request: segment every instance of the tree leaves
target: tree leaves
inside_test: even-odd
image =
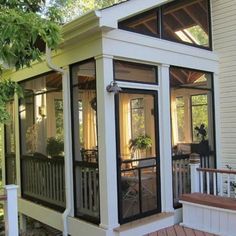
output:
[[[13,99],[14,98],[14,94],[17,93],[19,97],[22,97],[23,95],[22,88],[15,82],[9,79],[4,79],[0,81],[0,123],[5,123],[10,119],[10,115],[8,113],[6,109],[6,103]]]
[[[25,66],[30,66],[31,62],[36,60],[40,60],[42,53],[37,46],[36,41],[38,39],[42,40],[45,43],[51,48],[56,48],[61,40],[60,26],[57,24],[41,17],[41,16],[32,12],[27,12],[27,13],[20,11],[17,9],[0,9],[0,61],[2,61],[9,67],[15,67],[17,70]]]
[[[19,85],[9,79],[2,79],[4,70],[11,68],[17,70],[24,67],[30,67],[32,62],[38,60],[39,62],[44,51],[42,46],[46,44],[51,48],[56,49],[61,41],[61,26],[55,21],[59,19],[58,12],[52,5],[50,9],[46,8],[44,0],[0,0],[0,79],[1,77],[0,86],[0,123],[7,122],[9,115],[6,110],[6,103],[14,97],[14,93],[16,93],[20,96],[22,95],[22,91]]]

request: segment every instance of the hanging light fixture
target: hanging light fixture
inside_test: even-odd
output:
[[[106,88],[107,92],[112,93],[116,93],[114,94],[121,92],[119,91],[123,91],[122,90],[118,85],[116,81],[111,81],[111,82]]]

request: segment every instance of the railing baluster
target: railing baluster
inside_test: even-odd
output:
[[[93,193],[92,188],[92,170],[89,170],[88,173],[88,179],[89,177],[88,181],[89,179],[88,183],[89,195],[89,210],[93,211],[91,210],[93,209],[92,196]]]
[[[183,192],[183,186],[182,171],[182,160],[180,160],[179,163],[179,197]]]
[[[203,185],[204,187],[203,178],[203,173],[204,172],[200,171],[200,192],[203,193]]]
[[[216,195],[217,195],[216,192],[217,186],[216,188],[217,183],[216,178],[217,180],[217,173],[213,173],[213,194]]]
[[[208,172],[206,172],[206,176],[207,190],[207,194],[210,194],[210,173]]]
[[[175,185],[175,195],[174,196],[177,201],[178,199],[178,195],[179,197],[178,192],[178,171],[177,167],[178,169],[177,162],[178,161],[174,161],[174,171],[175,179],[174,177]]]
[[[224,175],[220,174],[220,196],[223,196],[223,176]]]
[[[186,193],[186,169],[185,160],[183,160],[183,167],[182,165],[183,170],[182,168],[183,174],[183,193]]]

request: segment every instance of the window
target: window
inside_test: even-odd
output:
[[[119,28],[130,31],[136,32],[141,34],[159,37],[159,33],[158,20],[159,19],[158,12],[155,8],[154,10],[149,11],[137,16],[135,16],[119,23]]]
[[[114,62],[114,66],[115,70],[114,71],[115,75],[114,75],[116,80],[125,81],[135,82],[148,83],[157,83],[157,67],[155,66],[142,64],[130,62],[115,60]]]
[[[63,111],[62,88],[62,79],[60,74],[56,73],[49,73],[49,74],[25,81],[20,83],[24,90],[25,95],[23,99],[20,99],[19,116],[20,114],[21,142],[21,155],[31,155],[35,153],[39,153],[45,156],[53,156],[64,155],[64,148],[63,141],[64,143],[63,126]]]
[[[71,67],[72,75],[72,111],[73,121],[72,125],[73,139],[74,178],[75,186],[74,194],[75,198],[75,216],[94,223],[99,223],[100,218],[99,195],[99,180],[97,134],[97,106],[95,61],[92,59],[74,65]]]
[[[61,99],[56,99],[54,100],[55,110],[56,127],[56,137],[60,139],[63,139],[64,134],[63,121],[63,100]]]
[[[198,128],[203,124],[206,131],[206,135],[205,139],[208,139],[208,119],[209,121],[208,114],[208,102],[207,95],[205,94],[201,95],[192,95],[191,98],[192,111],[191,109],[192,115],[192,130],[193,142],[199,142],[201,141],[201,137],[198,133],[196,129],[197,126]]]
[[[172,140],[174,145],[177,145],[179,143],[198,143],[202,140],[202,136],[198,134],[198,129],[203,124],[207,134],[204,138],[212,140],[209,140],[213,148],[214,141],[213,138],[213,128],[212,85],[212,78],[210,73],[175,67],[171,67],[170,70],[171,101],[172,133]]]
[[[211,48],[210,33],[210,12],[209,5],[210,5],[208,0],[197,0],[193,1],[183,0],[178,0],[180,1],[175,1],[152,10],[138,15],[125,20],[119,23],[119,28],[122,29],[142,34],[149,35],[154,37],[158,37],[172,41],[188,44],[204,48]]]
[[[178,140],[179,142],[183,142],[184,140],[184,98],[182,97],[177,97],[176,100],[176,107],[177,119],[178,135]]]
[[[144,103],[143,98],[136,98],[138,99],[133,99],[130,101],[131,109],[131,132],[132,140],[140,135],[145,135],[145,118]]]
[[[162,37],[169,40],[174,41],[182,42],[208,48],[210,47],[209,32],[209,24],[210,20],[209,13],[209,6],[208,1],[204,0],[190,1],[183,0],[181,1],[175,1],[169,5],[163,6],[162,11],[163,15],[162,16],[162,27],[163,25]]]
[[[21,175],[22,196],[31,201],[36,202],[59,211],[63,211],[65,207],[64,152],[64,138],[63,115],[62,77],[60,73],[51,72],[50,73],[20,82],[20,84],[24,91],[24,97],[19,100],[20,141]],[[34,184],[37,183],[37,188],[33,188]]]
[[[179,207],[179,199],[182,194],[190,192],[190,177],[187,173],[189,172],[188,165],[191,152],[192,153],[198,153],[200,157],[201,167],[210,168],[215,168],[215,162],[216,158],[215,153],[214,121],[213,96],[213,81],[212,74],[207,72],[171,66],[170,69],[170,81],[171,103],[171,115],[172,137],[172,154],[173,188],[173,199],[174,207]]]

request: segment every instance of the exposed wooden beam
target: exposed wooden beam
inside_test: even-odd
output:
[[[175,5],[178,6],[179,5],[179,7],[176,7],[173,9],[173,8],[169,10],[164,12],[164,15],[166,15],[179,10],[183,8],[183,4],[177,4]],[[189,2],[184,5],[184,7],[190,6],[194,4],[198,3],[202,0],[194,0],[190,2]]]
[[[208,13],[208,11],[202,1],[200,1],[199,4],[201,7],[205,12],[206,13]]]
[[[170,71],[170,74],[175,78],[181,83],[184,84],[185,82],[177,75],[172,71]]]
[[[148,22],[156,19],[156,16],[153,16],[149,18],[144,19],[146,18],[141,18],[136,20],[135,22],[131,23],[129,23],[129,26],[134,27],[138,26],[136,25],[144,24]]]
[[[150,29],[148,30],[154,34],[158,33],[154,30],[156,29],[154,29],[149,25],[146,23],[144,23],[145,27],[148,29]]]
[[[178,20],[179,25],[180,25],[184,28],[180,31],[193,43],[195,43],[191,37],[189,37],[188,33],[187,35],[185,31],[182,30],[186,28],[186,26],[177,18],[179,17],[176,17],[174,13],[171,13],[171,14],[176,20],[177,22]]]
[[[187,8],[183,8],[184,11],[192,18],[195,23],[196,21],[196,24],[200,26],[207,35],[207,30],[205,25],[198,19],[193,11],[189,12],[191,11]]]

